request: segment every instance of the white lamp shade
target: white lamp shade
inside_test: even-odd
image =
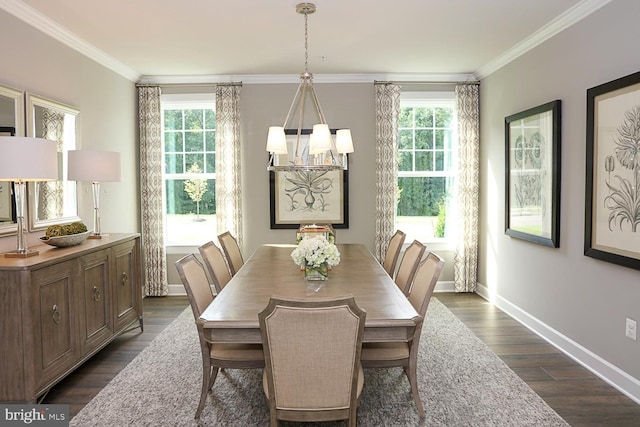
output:
[[[313,133],[309,135],[309,154],[313,154],[312,155],[324,153],[326,150],[321,149],[323,148],[318,148],[316,143],[315,142],[315,137]]]
[[[68,180],[75,181],[104,182],[115,182],[121,180],[121,161],[119,152],[92,150],[70,150],[68,153]]]
[[[341,129],[336,132],[336,150],[341,154],[350,153],[354,152],[354,149],[350,129]]]
[[[267,144],[267,151],[274,154],[287,154],[287,148],[286,137],[284,129],[282,126],[271,126],[268,131]]]
[[[26,137],[17,137],[0,137],[0,171],[0,181],[45,181],[58,180],[58,155],[56,142],[40,138]]]
[[[329,128],[327,124],[314,124],[313,127],[313,134],[314,150],[323,151],[327,151],[331,149],[331,134]]]

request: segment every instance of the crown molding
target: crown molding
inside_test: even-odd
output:
[[[534,33],[501,55],[497,57],[477,70],[474,74],[477,79],[481,80],[554,36],[562,31],[578,22],[589,15],[612,1],[613,0],[583,0],[554,19]]]
[[[0,0],[0,8],[40,31],[66,45],[127,79],[134,82],[140,79],[140,74],[87,42],[21,1],[19,0]]]

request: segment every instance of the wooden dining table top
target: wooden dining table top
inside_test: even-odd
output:
[[[363,244],[337,244],[341,261],[329,271],[329,279],[325,281],[306,282],[302,269],[293,263],[290,255],[296,245],[267,244],[260,247],[244,264],[201,315],[199,321],[203,326],[208,339],[215,342],[261,343],[258,313],[264,309],[272,296],[281,298],[311,300],[319,298],[332,298],[352,295],[359,306],[367,312],[363,342],[406,341],[411,338],[417,321],[422,319],[392,279]]]

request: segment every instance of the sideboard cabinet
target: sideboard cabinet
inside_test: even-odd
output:
[[[120,334],[135,326],[143,327],[142,314],[142,283],[140,238],[138,234],[109,234],[100,239],[90,239],[77,246],[66,248],[55,248],[44,245],[38,246],[39,254],[28,258],[7,258],[0,256],[0,402],[34,402],[54,385]]]

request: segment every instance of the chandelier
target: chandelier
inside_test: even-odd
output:
[[[267,169],[271,171],[285,171],[334,170],[347,169],[347,154],[354,152],[350,129],[331,130],[328,125],[318,99],[313,83],[313,76],[308,69],[308,15],[317,11],[314,3],[301,3],[296,6],[296,12],[304,15],[305,29],[305,70],[300,76],[300,83],[288,112],[283,126],[269,126],[266,150],[270,153],[269,163]],[[317,115],[318,123],[313,125],[310,134],[308,129],[303,129],[303,122],[306,104],[308,97]],[[289,129],[288,126],[297,111],[298,121],[297,129]],[[290,154],[287,145],[287,133],[294,151]]]

